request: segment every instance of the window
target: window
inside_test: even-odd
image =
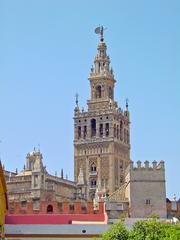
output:
[[[53,213],[53,207],[50,203],[47,207],[47,213]]]
[[[99,136],[102,137],[103,137],[103,124],[100,124],[99,129]]]
[[[97,86],[96,89],[96,95],[95,93],[96,98],[101,98],[102,93],[101,90],[101,86]]]
[[[84,205],[81,206],[81,210],[83,213],[87,213],[87,207]]]
[[[97,120],[93,119],[91,121],[91,137],[97,136],[96,135],[96,121]]]
[[[83,138],[86,139],[87,133],[87,126],[84,126],[83,134]]]
[[[78,130],[78,139],[82,138],[81,137],[81,127],[79,125]]]
[[[74,205],[75,204],[70,204],[69,206],[69,210],[70,212],[74,212],[74,208],[75,210]]]
[[[92,173],[96,172],[96,167],[95,163],[92,163],[91,167],[91,171]]]
[[[109,123],[106,123],[105,128],[106,137],[109,136]]]
[[[27,204],[27,201],[25,200],[23,201],[21,201],[21,206],[22,208],[26,208]]]
[[[112,99],[113,99],[113,92],[112,87],[109,87],[109,98]]]
[[[150,199],[146,199],[145,203],[147,204],[145,205],[150,205],[151,203]]]
[[[91,188],[96,188],[96,181],[97,180],[93,179],[91,181]]]
[[[120,139],[122,142],[123,138],[123,122],[121,120],[120,125]]]

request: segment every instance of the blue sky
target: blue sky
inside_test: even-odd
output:
[[[22,169],[25,161],[26,154],[39,144],[48,170],[54,174],[56,170],[59,174],[62,167],[69,177],[73,179],[73,112],[75,104],[75,93],[78,92],[80,96],[80,107],[86,107],[86,101],[89,97],[89,86],[88,77],[96,52],[98,41],[98,36],[94,34],[94,28],[100,24],[106,26],[105,39],[117,82],[116,84],[115,97],[121,107],[125,107],[125,97],[129,98],[129,106],[131,114],[131,157],[133,161],[142,160],[166,160],[167,195],[171,198],[175,192],[179,199],[180,167],[180,109],[180,32],[179,28],[180,22],[180,2],[173,0],[158,0],[144,1],[140,0],[112,1],[84,1],[79,0],[75,1],[45,1],[1,0],[0,5],[0,109],[1,116],[0,127],[0,150],[2,160],[8,170]]]

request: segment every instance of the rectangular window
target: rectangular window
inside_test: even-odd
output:
[[[151,204],[151,200],[150,199],[146,199],[145,203],[147,204],[145,205],[150,205]]]

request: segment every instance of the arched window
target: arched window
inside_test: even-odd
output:
[[[84,126],[83,134],[83,138],[86,139],[87,133],[87,126]]]
[[[96,188],[96,181],[97,180],[93,179],[91,181],[91,188]]]
[[[100,85],[96,87],[96,95],[95,93],[96,98],[101,98],[102,96],[102,90]]]
[[[105,128],[106,137],[110,136],[109,135],[109,123],[106,123]]]
[[[113,91],[112,87],[109,87],[109,98],[112,99],[113,99]]]
[[[47,207],[47,213],[53,213],[53,207],[50,203]]]
[[[92,163],[91,168],[91,172],[94,173],[96,172],[96,167],[95,163]]]
[[[122,142],[123,138],[123,122],[121,120],[120,125],[120,139]]]
[[[79,125],[78,130],[78,139],[82,138],[81,137],[81,127]]]
[[[99,127],[99,136],[102,137],[103,137],[103,124],[100,124]]]
[[[97,120],[93,119],[91,121],[91,137],[96,136],[96,121]]]

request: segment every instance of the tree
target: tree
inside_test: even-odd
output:
[[[150,220],[152,221],[140,221],[136,222],[133,226],[133,230],[130,232],[128,240],[180,240],[180,226],[176,226],[165,223],[160,222],[155,220]]]
[[[126,230],[125,226],[121,223],[119,223],[115,225],[110,229],[102,235],[102,240],[128,240],[129,234],[128,230]]]
[[[167,223],[158,221],[159,220],[151,220],[147,221],[138,221],[133,225],[133,229],[129,231],[127,230],[126,229],[122,222],[115,225],[109,230],[102,235],[102,240],[180,240],[180,225],[171,225]]]
[[[165,236],[164,225],[166,224],[163,224],[155,220],[151,221],[140,221],[136,222],[133,226],[133,230],[130,233],[130,238],[128,239],[137,240],[159,240],[163,237]]]

